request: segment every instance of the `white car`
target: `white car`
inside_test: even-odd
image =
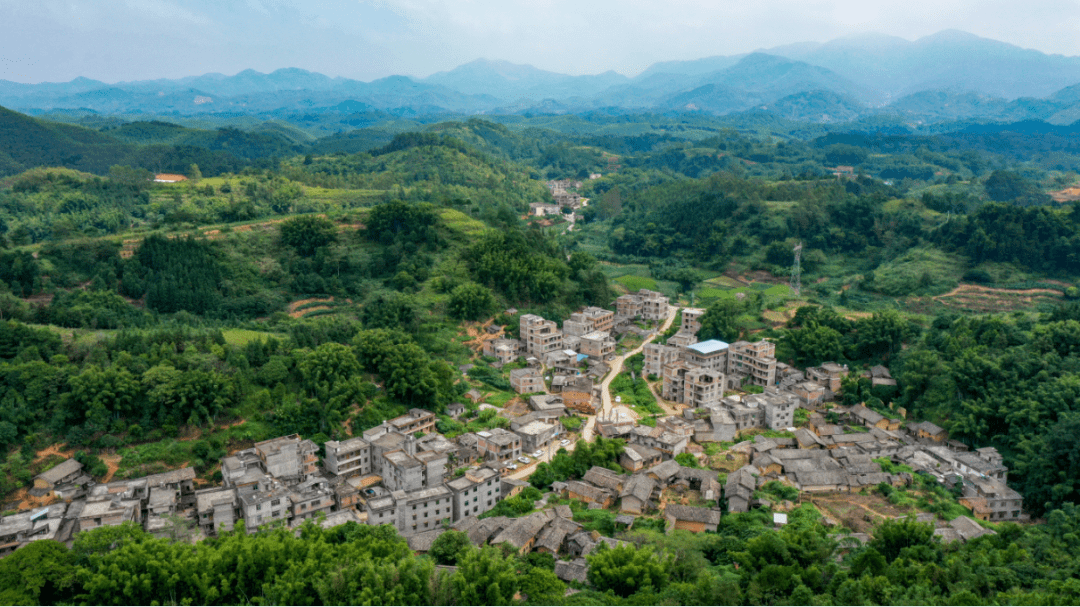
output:
[[[531,461],[526,457],[523,456],[518,458],[518,461],[524,464],[527,464]]]
[[[508,467],[507,465],[507,469],[511,470],[515,470],[518,468],[517,464],[510,464]]]
[[[538,450],[538,451],[532,453],[531,456],[534,458],[539,458],[543,455],[543,451],[542,450]]]
[[[571,442],[567,439],[564,439],[560,441],[560,445],[565,446],[569,445],[570,443]]]

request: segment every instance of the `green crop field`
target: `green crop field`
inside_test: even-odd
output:
[[[623,275],[614,280],[631,291],[637,291],[641,289],[657,290],[657,284],[654,279],[633,275]]]

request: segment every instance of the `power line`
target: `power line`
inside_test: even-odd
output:
[[[801,257],[802,243],[800,242],[794,246],[794,259],[790,283],[792,289],[797,297],[801,295]]]

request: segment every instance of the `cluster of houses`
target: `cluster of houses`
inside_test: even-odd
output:
[[[721,488],[715,471],[685,467],[672,460],[658,461],[648,469],[641,467],[640,460],[623,456],[622,466],[638,466],[632,475],[621,475],[601,467],[592,467],[582,479],[554,483],[551,490],[559,497],[582,501],[591,509],[605,509],[619,503],[619,513],[614,520],[618,529],[631,528],[639,515],[659,513],[665,521],[668,529],[679,529],[692,532],[715,531],[722,517],[719,508]],[[508,545],[519,554],[533,552],[548,553],[564,559],[556,561],[555,574],[564,580],[586,582],[588,566],[584,558],[603,542],[613,547],[622,542],[584,529],[580,523],[575,522],[569,506],[560,505],[515,518],[496,516],[483,519],[470,515],[453,523],[450,528],[465,532],[474,544]],[[444,530],[437,529],[409,538],[411,548],[424,552]]]
[[[55,496],[60,500],[48,506],[20,512],[0,518],[0,556],[4,556],[31,542],[46,539],[67,542],[78,531],[133,522],[156,534],[166,534],[174,526],[169,516],[182,511],[193,512],[195,470],[187,468],[119,482],[95,484],[84,471],[81,463],[69,458],[36,477],[30,494],[38,497]]]
[[[451,440],[436,432],[436,414],[418,408],[346,440],[325,442],[322,466],[317,444],[294,434],[261,442],[221,459],[222,486],[197,489],[192,467],[136,479],[95,484],[76,460],[67,460],[36,477],[32,494],[59,498],[53,505],[0,518],[0,557],[39,538],[67,541],[78,531],[132,521],[159,535],[174,533],[180,523],[193,523],[207,536],[242,523],[249,532],[269,524],[296,525],[317,516],[327,527],[350,521],[371,525],[392,524],[418,552],[425,550],[448,527],[465,531],[475,543],[508,543],[520,552],[543,551],[576,559],[558,564],[557,573],[566,580],[584,580],[585,556],[606,538],[584,531],[564,505],[517,518],[479,517],[528,485],[508,475],[532,454],[558,446],[565,431],[560,420],[572,412],[595,415],[599,399],[597,380],[610,372],[606,363],[614,356],[614,333],[644,330],[634,321],[661,322],[670,315],[669,303],[662,294],[645,290],[619,297],[614,311],[589,306],[559,324],[531,314],[520,316],[520,340],[495,339],[484,342],[484,352],[505,365],[524,357],[527,365],[510,373],[512,387],[528,397],[528,412],[510,419],[509,427],[462,434]],[[960,501],[980,519],[993,522],[1025,520],[1021,495],[1004,484],[1007,470],[995,448],[969,450],[931,422],[907,423],[862,406],[822,408],[838,391],[848,368],[831,362],[801,371],[776,362],[771,342],[696,341],[703,309],[686,308],[678,331],[664,344],[645,345],[643,373],[662,378],[663,398],[681,405],[681,414],[657,419],[655,426],[642,425],[616,412],[596,419],[597,434],[627,441],[619,462],[629,475],[593,467],[583,478],[553,484],[555,494],[598,508],[618,507],[617,523],[629,527],[642,515],[662,515],[669,529],[716,530],[724,499],[731,513],[769,504],[758,490],[773,479],[807,492],[858,491],[883,484],[902,486],[912,483],[911,474],[885,472],[877,460],[882,457],[932,475],[947,486],[962,486]],[[721,484],[714,470],[682,466],[674,459],[683,453],[704,456],[703,443],[735,441],[744,432],[760,428],[791,431],[787,438],[756,437],[732,447],[748,461]],[[949,539],[966,538],[977,532],[961,521],[940,532]],[[883,366],[867,372],[874,385],[896,385]],[[807,426],[794,429],[794,413],[800,407],[811,411]],[[761,387],[760,393],[725,396],[725,392],[748,385]],[[465,405],[453,404],[446,413],[456,418],[465,412]],[[482,408],[479,391],[466,394]]]
[[[960,503],[971,509],[975,518],[989,522],[1020,521],[1029,519],[1022,511],[1022,495],[1005,484],[1007,471],[1001,456],[993,446],[970,451],[964,444],[948,440],[944,430],[929,422],[904,424],[901,420],[891,419],[861,405],[849,408],[837,407],[832,410],[842,423],[830,424],[821,413],[811,414],[807,427],[796,430],[793,438],[766,438],[760,435],[753,441],[736,445],[734,449],[745,453],[750,463],[728,476],[725,489],[729,512],[742,512],[755,505],[754,491],[769,481],[780,480],[806,493],[858,491],[885,483],[896,487],[909,485],[913,478],[907,473],[887,474],[876,460],[885,458],[892,462],[909,466],[913,471],[929,474],[946,486],[962,486]]]
[[[205,536],[232,529],[241,521],[249,532],[267,524],[294,525],[321,515],[326,526],[352,521],[374,525],[391,524],[408,537],[490,510],[504,497],[518,492],[526,483],[503,477],[527,453],[549,448],[564,434],[560,419],[568,414],[561,396],[547,395],[530,398],[531,411],[512,419],[509,429],[498,428],[460,435],[452,441],[435,431],[436,414],[418,408],[347,440],[326,442],[323,464],[319,466],[317,444],[293,434],[261,442],[221,459],[222,486],[196,489],[193,467],[135,479],[98,484],[82,471],[82,464],[70,458],[35,478],[34,495],[57,497],[57,504],[0,518],[0,556],[39,538],[67,541],[78,531],[133,522],[158,535],[172,534],[178,522],[194,523]],[[455,404],[448,413],[459,416],[466,407]]]
[[[570,180],[550,180],[546,185],[553,197],[555,203],[536,202],[530,204],[530,215],[542,217],[546,215],[555,215],[562,214],[564,209],[579,210],[587,200],[582,198],[578,192],[583,182]]]
[[[638,326],[634,321],[663,322],[668,317],[670,309],[667,297],[660,293],[643,289],[636,293],[620,296],[616,301],[616,311],[595,307],[587,307],[564,320],[561,329],[558,323],[534,314],[523,314],[519,320],[519,339],[500,338],[484,341],[482,353],[494,357],[497,365],[506,365],[524,358],[527,366],[510,371],[510,385],[519,394],[547,392],[550,380],[550,392],[561,395],[569,409],[588,415],[595,414],[600,400],[598,380],[611,370],[607,364],[615,355],[617,335],[632,333],[647,335],[649,331]]]

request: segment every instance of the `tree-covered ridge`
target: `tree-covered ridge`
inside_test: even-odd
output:
[[[158,172],[185,173],[191,164],[198,164],[207,176],[238,171],[249,165],[272,166],[271,158],[289,156],[299,152],[298,148],[282,136],[243,132],[235,128],[226,128],[216,131],[189,131],[186,137],[154,137],[148,132],[176,129],[153,123],[123,127],[116,138],[114,133],[37,119],[0,107],[0,177],[17,174],[38,167],[61,167],[103,175],[107,174],[112,166],[127,165]],[[131,137],[123,136],[130,131]]]
[[[1037,517],[1069,503],[1080,503],[1076,443],[1068,438],[1080,425],[1076,403],[1080,395],[1080,317],[1075,303],[1038,319],[1025,314],[966,317],[951,315],[937,317],[926,331],[890,310],[852,321],[827,308],[801,307],[782,337],[780,348],[799,365],[814,365],[828,360],[859,364],[888,364],[898,385],[872,387],[869,380],[850,376],[842,385],[844,405],[866,402],[872,408],[903,407],[911,418],[933,420],[949,431],[951,437],[972,445],[997,447],[1009,469],[1009,483],[1025,495],[1025,508]]]
[[[728,175],[717,175],[701,180],[681,180],[636,191],[622,200],[611,224],[610,239],[612,251],[618,254],[648,257],[680,257],[721,265],[734,256],[752,254],[748,249],[758,242],[760,246],[796,239],[804,241],[808,248],[841,253],[861,253],[868,247],[881,248],[887,241],[897,247],[910,246],[921,233],[921,220],[910,213],[887,213],[882,209],[889,189],[871,184],[866,189],[858,182],[841,183],[834,180],[772,183],[738,178]],[[603,200],[599,203],[600,213],[605,213]],[[781,254],[790,257],[789,250]]]
[[[289,178],[303,183],[325,187],[383,190],[395,189],[399,198],[442,203],[455,200],[481,205],[507,204],[519,211],[524,210],[528,203],[550,198],[545,190],[521,167],[510,161],[483,153],[452,137],[425,133],[405,133],[395,137],[388,145],[370,152],[343,156],[320,156],[288,168],[284,173]]]
[[[900,355],[895,373],[902,391],[899,402],[918,415],[940,420],[953,436],[968,441],[980,441],[997,447],[1010,467],[1010,481],[1025,495],[1026,503],[1036,515],[1069,502],[1080,503],[1080,492],[1075,441],[1064,439],[1076,431],[1078,419],[1076,404],[1080,395],[1080,349],[1076,346],[1080,328],[1075,306],[1070,307],[1036,323],[1024,316],[972,318],[943,317],[936,319],[920,341]]]

